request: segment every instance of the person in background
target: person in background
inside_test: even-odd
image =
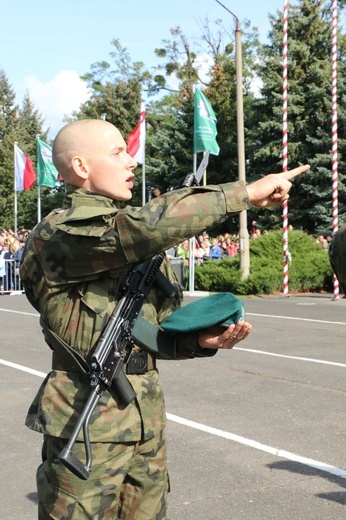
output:
[[[161,190],[159,188],[155,187],[152,192],[153,196],[153,198],[159,197],[161,194]]]
[[[0,256],[1,262],[1,267],[0,267],[2,275],[1,278],[2,278],[1,282],[2,288],[3,293],[8,294],[12,291],[12,267],[10,261],[12,254],[10,250],[10,246],[6,239],[4,243]]]
[[[222,256],[222,249],[220,245],[219,244],[218,239],[214,238],[213,240],[212,238],[212,245],[210,249],[210,253],[209,254],[212,260],[220,260]]]

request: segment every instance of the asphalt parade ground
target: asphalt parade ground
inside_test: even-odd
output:
[[[284,298],[280,296],[244,298],[248,320],[253,324],[253,331],[248,339],[231,351],[220,351],[213,358],[182,361],[159,361],[161,384],[165,392],[168,422],[167,433],[171,492],[169,498],[168,520],[343,520],[346,516],[346,299],[333,301],[331,295],[294,295]],[[8,520],[37,519],[35,472],[40,460],[41,436],[23,426],[26,412],[44,376],[50,370],[50,352],[43,340],[36,311],[30,306],[24,295],[0,296],[0,415],[1,448],[0,471],[0,518]]]

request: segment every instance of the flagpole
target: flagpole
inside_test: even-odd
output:
[[[41,195],[40,186],[38,186],[38,212],[37,216],[38,220],[38,224],[41,220]]]
[[[143,123],[143,129],[142,127],[143,132],[141,136],[140,134],[140,140],[141,138],[143,144],[142,159],[142,205],[144,206],[146,202],[146,173],[145,162],[146,156],[145,152],[146,146],[146,110],[145,106],[144,101],[142,101],[140,110],[142,115],[142,112],[145,112],[145,115]]]
[[[283,23],[283,105],[282,136],[282,171],[287,173],[288,167],[288,114],[287,110],[288,100],[288,10],[289,4],[288,0],[284,0]],[[290,257],[288,246],[288,202],[287,200],[282,203],[283,247],[283,297],[287,297],[289,288],[288,268]]]
[[[338,18],[338,9],[337,0],[333,0],[332,3],[332,206],[333,228],[333,235],[338,229],[338,149],[338,116],[337,93],[337,40]],[[332,300],[336,300],[340,299],[339,288],[339,282],[334,272],[333,277],[333,286],[334,288]]]
[[[195,279],[195,265],[194,261],[195,257],[195,237],[191,237],[189,241],[189,292],[193,292],[194,291]],[[197,153],[193,153],[193,173],[195,176],[197,165]]]
[[[37,182],[38,194],[38,202],[37,206],[38,210],[37,219],[38,217],[38,224],[41,220],[41,197],[40,184],[41,183]],[[36,153],[37,163],[38,161],[38,155],[39,151],[38,140],[40,136],[38,135],[36,135]],[[39,179],[38,180],[39,182]]]
[[[143,155],[142,170],[142,206],[144,206],[146,202],[146,181],[145,162],[145,140],[144,143]]]
[[[236,42],[235,49],[236,57],[236,89],[237,111],[237,135],[238,157],[238,179],[246,185],[245,152],[244,125],[243,96],[242,57],[242,36],[240,23],[238,18],[234,13],[218,0],[215,1],[220,5],[235,18],[236,22],[235,38]],[[247,227],[247,210],[242,210],[239,215],[239,250],[240,268],[242,272],[242,278],[245,279],[249,276],[250,270],[250,254],[249,233]]]
[[[16,147],[18,143],[16,141],[14,144],[14,231],[17,232],[17,214],[18,210],[17,195],[16,177],[15,162],[15,155]]]

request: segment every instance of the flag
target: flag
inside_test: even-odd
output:
[[[52,148],[47,144],[37,138],[37,168],[38,178],[37,182],[38,186],[42,186],[55,187],[56,182],[59,178],[59,174],[54,165],[52,159]]]
[[[33,168],[33,164],[31,159],[22,152],[16,144],[14,146],[14,153],[15,175],[15,191],[28,190],[32,188],[34,183],[36,179],[36,173]]]
[[[218,155],[220,150],[216,140],[217,131],[216,124],[217,120],[214,112],[209,102],[197,86],[195,89],[194,112],[194,153],[209,151],[213,155]]]
[[[129,135],[128,140],[128,154],[135,159],[136,162],[143,164],[145,155],[145,122],[146,112],[143,104],[141,108],[140,118],[139,122]]]

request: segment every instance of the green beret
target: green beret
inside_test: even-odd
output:
[[[219,325],[226,326],[238,323],[241,319],[245,320],[245,310],[243,302],[236,297],[231,293],[226,292],[216,294],[202,298],[186,305],[175,311],[161,323],[162,330],[170,332],[189,332],[202,330],[214,325]]]

